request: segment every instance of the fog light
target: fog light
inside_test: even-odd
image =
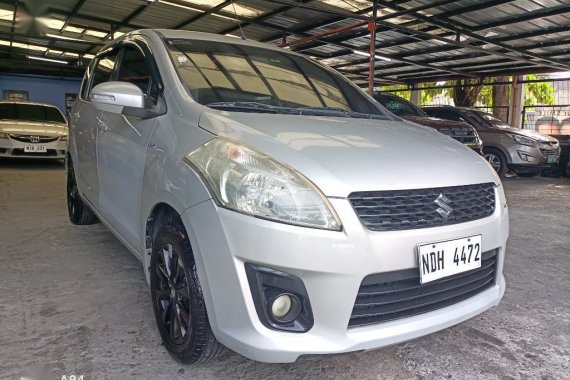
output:
[[[534,156],[530,154],[524,153],[526,152],[517,151],[518,154],[521,159],[522,160],[527,162],[534,161]]]
[[[314,321],[307,291],[301,279],[288,273],[250,263],[245,263],[245,268],[257,314],[261,323],[266,327],[275,330],[302,333],[308,331],[312,328]]]
[[[279,319],[285,316],[291,310],[292,302],[291,297],[285,294],[277,297],[273,302],[271,307],[271,311],[273,316]]]

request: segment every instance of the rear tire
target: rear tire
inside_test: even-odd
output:
[[[188,237],[184,228],[180,222],[172,222],[159,227],[153,246],[150,267],[150,281],[152,302],[157,326],[165,347],[172,356],[181,363],[188,364],[203,362],[218,356],[225,349],[214,337],[209,324],[206,308],[197,274],[195,262]]]
[[[483,148],[484,157],[495,170],[500,177],[504,177],[508,170],[508,164],[506,158],[503,153],[499,150],[495,148]]]
[[[67,201],[69,220],[76,225],[87,225],[95,223],[97,219],[95,214],[91,210],[87,204],[82,200],[78,190],[73,166],[70,159],[67,166]]]

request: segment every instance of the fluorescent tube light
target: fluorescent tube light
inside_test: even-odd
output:
[[[43,61],[55,63],[66,64],[70,63],[68,61],[53,59],[41,57],[39,57],[27,55],[28,60],[29,59]]]
[[[353,50],[353,53],[359,55],[363,56],[370,57],[370,53],[357,50]],[[376,55],[374,56],[377,60],[378,59],[390,62],[391,60],[391,59],[380,55]]]

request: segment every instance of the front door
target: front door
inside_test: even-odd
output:
[[[140,203],[147,147],[157,121],[156,117],[146,120],[103,111],[98,121],[100,133],[97,148],[99,183],[100,188],[99,201],[103,216],[122,237],[135,248],[142,248],[141,216]],[[162,88],[156,70],[149,70],[150,66],[153,62],[149,50],[145,50],[139,43],[133,41],[124,43],[115,80],[127,82],[137,85],[145,95],[147,108],[156,107]]]
[[[84,197],[92,204],[97,206],[99,194],[99,183],[97,167],[97,155],[96,148],[99,135],[97,120],[102,113],[96,109],[89,99],[90,88],[98,84],[111,80],[114,68],[117,58],[118,51],[114,50],[101,56],[94,67],[92,72],[88,69],[87,74],[84,80],[81,97],[75,103],[71,116],[71,128],[75,130],[70,134],[76,136],[74,140],[76,156],[74,158],[74,166],[78,188]]]

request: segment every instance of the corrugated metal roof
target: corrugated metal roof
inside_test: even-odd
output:
[[[177,28],[215,33],[240,35],[239,23],[247,38],[277,44],[301,40],[311,36],[319,38],[293,45],[290,49],[315,57],[353,77],[357,83],[366,83],[369,58],[365,56],[370,44],[367,24],[335,34],[320,35],[364,21],[372,21],[372,2],[368,0],[70,0],[54,0],[44,3],[40,15],[38,8],[31,12],[21,0],[16,10],[12,1],[0,0],[0,70],[17,70],[22,57],[29,53],[51,55],[60,54],[72,63],[81,58],[76,54],[93,54],[112,36],[140,28]],[[377,81],[421,82],[425,78],[430,80],[512,74],[531,72],[570,71],[570,2],[566,0],[455,0],[422,0],[400,1],[378,0],[375,75]],[[76,65],[68,65],[68,72],[80,72]],[[44,22],[29,23],[43,16]],[[47,64],[37,69],[54,67]]]

